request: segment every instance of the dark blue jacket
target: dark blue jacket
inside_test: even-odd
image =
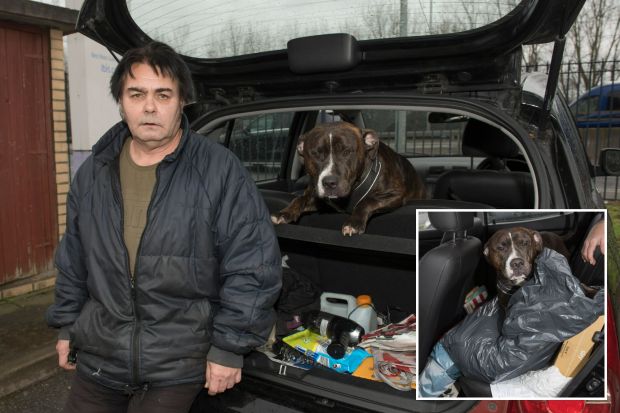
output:
[[[264,343],[275,321],[274,305],[281,285],[280,255],[276,238],[267,209],[252,179],[236,157],[221,145],[189,130],[187,119],[183,117],[183,135],[178,148],[158,165],[154,190],[147,214],[147,221],[136,258],[134,287],[130,281],[129,260],[123,237],[123,212],[118,161],[123,143],[130,133],[123,121],[114,126],[99,140],[73,180],[67,202],[67,229],[56,253],[57,278],[55,304],[48,309],[47,320],[51,326],[68,329],[74,346],[78,349],[78,371],[90,375],[101,383],[118,388],[148,384],[156,386],[204,381],[206,359],[233,367],[241,367],[243,354]]]

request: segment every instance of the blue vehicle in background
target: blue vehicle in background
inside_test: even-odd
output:
[[[580,97],[570,106],[572,111],[575,116],[578,128],[598,128],[620,127],[620,83],[612,83],[606,85],[598,86],[591,89],[585,94]]]
[[[569,106],[573,114],[583,142],[586,148],[588,157],[593,164],[598,164],[597,159],[601,149],[606,148],[616,148],[620,147],[620,82],[616,82],[600,86],[596,86],[580,97]]]

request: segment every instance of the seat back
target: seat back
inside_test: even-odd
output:
[[[525,172],[514,172],[487,170],[451,170],[441,175],[436,182],[433,198],[482,203],[494,208],[526,209],[535,207],[534,187],[531,175]]]
[[[463,307],[465,295],[474,286],[474,274],[480,258],[482,247],[481,241],[477,238],[467,235],[467,231],[474,226],[474,214],[469,212],[429,212],[429,219],[434,227],[445,232],[444,242],[425,254],[419,262],[418,280],[419,296],[418,329],[418,364],[421,372],[424,367],[433,346],[441,336],[451,327],[463,318],[465,314]]]
[[[506,160],[515,158],[519,156],[519,149],[515,142],[499,129],[476,119],[470,119],[463,133],[462,151],[464,155],[474,157],[487,156],[479,168],[484,164],[484,169],[468,170],[451,170],[441,175],[437,180],[434,190],[433,197],[437,199],[447,199],[472,202],[480,202],[496,208],[534,208],[534,188],[531,176],[528,172],[514,172],[506,169]]]
[[[519,149],[515,142],[499,129],[489,124],[470,118],[463,132],[462,149],[463,154],[467,156],[477,157],[484,156],[499,159],[516,158],[519,154]]]

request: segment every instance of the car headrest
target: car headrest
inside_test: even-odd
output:
[[[474,225],[474,212],[429,212],[428,215],[431,224],[437,229],[444,232],[456,232],[470,230]]]
[[[519,153],[519,149],[515,142],[499,129],[488,124],[475,119],[469,119],[463,133],[462,148],[463,154],[467,156],[488,156],[500,158],[511,158],[516,157]]]

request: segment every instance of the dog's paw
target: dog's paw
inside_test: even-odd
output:
[[[342,228],[342,234],[345,236],[351,236],[355,234],[361,234],[365,233],[363,228],[356,227],[350,224],[345,224]]]
[[[275,225],[286,223],[288,223],[284,215],[282,214],[271,214],[271,222]]]
[[[272,214],[271,215],[271,220],[274,225],[282,224],[286,224],[297,221],[299,215],[292,214],[288,212],[284,212],[280,211],[280,212]]]

